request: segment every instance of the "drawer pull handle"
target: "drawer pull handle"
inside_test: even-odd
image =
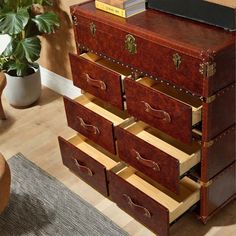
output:
[[[123,194],[123,197],[126,199],[129,206],[134,209],[140,210],[144,212],[144,216],[148,218],[151,218],[151,214],[148,209],[142,206],[136,204],[132,201],[131,197],[126,194]]]
[[[169,123],[171,122],[171,118],[169,114],[169,113],[166,112],[166,111],[154,109],[150,104],[144,101],[141,102],[144,103],[145,107],[145,111],[153,115],[159,119],[163,119],[162,120],[167,122]]]
[[[87,175],[92,176],[93,176],[93,172],[89,168],[85,166],[80,164],[77,159],[73,158],[73,160],[76,166],[81,172],[85,172]]]
[[[100,133],[100,130],[95,126],[88,124],[87,125],[81,117],[76,117],[79,119],[80,123],[81,126],[88,131],[96,135]]]
[[[158,171],[159,173],[160,169],[160,168],[159,164],[151,160],[145,159],[140,155],[140,153],[133,149],[133,153],[134,152],[136,156],[136,160],[138,161],[145,166],[148,167],[152,168],[154,171]]]
[[[86,73],[84,75],[87,82],[89,84],[93,86],[101,89],[102,90],[106,90],[107,88],[106,84],[102,81],[101,80],[97,80],[92,78]]]

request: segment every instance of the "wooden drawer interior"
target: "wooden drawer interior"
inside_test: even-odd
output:
[[[119,160],[118,156],[112,154],[88,139],[82,135],[78,134],[69,139],[68,142],[70,143],[80,150],[85,153],[96,161],[103,165],[107,170],[109,170],[113,168],[118,164]]]
[[[117,126],[124,122],[128,117],[129,117],[127,113],[116,108],[108,104],[93,96],[88,93],[86,93],[74,99],[74,101],[82,105],[86,108],[94,112],[100,116],[112,122],[114,126]]]
[[[167,135],[159,130],[153,128],[143,122],[139,121],[140,122],[136,122],[126,125],[125,123],[119,127],[125,128],[129,132],[139,138],[152,145],[162,151],[177,159],[179,162],[179,168],[180,176],[187,172],[190,169],[196,165],[200,162],[201,154],[201,147],[198,142],[194,141],[190,144],[185,144]]]
[[[102,58],[95,54],[90,52],[85,53],[81,54],[80,53],[80,58],[81,57],[88,60],[96,63],[97,64],[107,68],[108,69],[120,75],[121,81],[122,91],[124,94],[124,84],[123,82],[125,77],[130,77],[131,75],[131,70],[112,61],[107,59]]]
[[[147,77],[143,77],[138,79],[137,82],[153,89],[157,90],[157,91],[162,93],[183,103],[190,106],[192,109],[192,125],[194,125],[202,121],[202,101],[197,97],[195,97],[182,91],[178,91],[174,88],[172,86],[168,86],[163,83],[154,80]]]
[[[175,220],[195,204],[200,200],[200,184],[195,182],[187,176],[180,180],[180,193],[177,195],[168,191],[158,184],[154,182],[150,182],[142,176],[141,178],[139,173],[133,168],[129,167],[125,167],[125,168],[117,172],[116,174],[127,182],[131,185],[138,189],[151,198],[169,210],[169,224]]]

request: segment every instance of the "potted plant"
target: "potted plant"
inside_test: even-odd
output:
[[[56,28],[59,27],[59,20],[57,15],[52,10],[52,0],[0,0],[0,34],[7,34],[10,38],[10,42],[0,56],[0,69],[6,74],[7,84],[5,91],[6,98],[11,105],[18,107],[26,107],[37,101],[41,93],[41,81],[39,67],[38,63],[36,61],[40,58],[41,46],[40,36],[44,34],[49,34],[54,33]]]

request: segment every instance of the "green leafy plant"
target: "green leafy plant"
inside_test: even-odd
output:
[[[59,20],[57,15],[51,10],[53,3],[51,0],[0,0],[0,34],[8,34],[10,37],[10,42],[0,56],[0,70],[4,71],[4,72],[14,76],[25,76],[31,74],[38,68],[38,64],[35,61],[39,60],[41,49],[41,42],[39,36],[43,34],[49,34],[54,33],[59,26]]]

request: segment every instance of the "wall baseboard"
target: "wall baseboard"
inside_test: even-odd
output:
[[[80,95],[81,94],[81,90],[78,88],[74,86],[72,81],[65,78],[53,72],[48,70],[45,68],[40,66],[41,76],[42,84],[54,91],[62,95],[69,96],[67,97],[74,98]],[[10,40],[10,37],[7,35],[0,35],[0,53],[2,53],[6,47]]]
[[[81,94],[81,90],[78,88],[74,86],[72,81],[65,78],[53,72],[48,70],[45,68],[40,66],[41,77],[42,83],[43,85],[58,93],[62,95],[64,95],[70,98],[74,98],[80,95]]]

